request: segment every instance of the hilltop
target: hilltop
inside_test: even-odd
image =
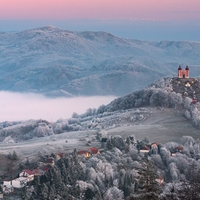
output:
[[[109,33],[101,31],[97,32],[88,31],[82,32],[74,32],[49,26],[13,33],[0,33],[0,90],[24,92],[33,92],[53,96],[110,95],[122,96],[141,89],[145,87],[154,81],[162,77],[175,75],[177,66],[181,63],[186,64],[193,67],[192,76],[196,76],[200,75],[200,70],[199,66],[200,60],[200,43],[196,42],[182,41],[164,41],[158,42],[133,40],[117,37]]]

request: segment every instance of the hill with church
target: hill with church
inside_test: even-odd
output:
[[[196,76],[200,76],[200,43],[189,41],[162,41],[158,42],[134,40],[117,37],[109,33],[100,31],[98,32],[87,31],[83,32],[75,32],[50,26],[47,26],[24,31],[9,33],[0,33],[0,90],[19,92],[31,92],[43,94],[50,96],[79,96],[108,95],[123,96],[132,92],[142,89],[156,80],[166,76],[176,76],[175,66],[182,64],[187,64],[194,69],[190,73],[192,77]]]
[[[7,143],[12,142],[14,143],[35,138],[36,137],[49,137],[54,138],[54,136],[64,132],[93,130],[95,131],[101,129],[115,130],[121,132],[124,128],[128,134],[130,130],[127,131],[127,126],[131,127],[135,125],[134,129],[137,130],[138,126],[137,125],[144,123],[144,127],[146,127],[145,123],[149,120],[148,125],[158,124],[158,126],[163,126],[168,117],[173,119],[172,115],[176,117],[184,129],[176,126],[178,125],[176,124],[166,129],[167,133],[169,128],[173,128],[171,132],[180,136],[188,133],[192,130],[194,138],[198,137],[199,130],[194,127],[200,128],[200,105],[199,101],[200,87],[200,78],[191,78],[189,75],[191,70],[187,65],[186,70],[182,70],[180,66],[179,66],[176,77],[168,77],[157,80],[147,87],[122,97],[117,98],[108,104],[106,105],[102,105],[98,108],[88,108],[85,113],[73,113],[70,119],[59,119],[55,122],[50,122],[46,120],[35,120],[12,122],[4,122],[0,123],[0,141]],[[156,125],[148,127],[150,133]],[[160,127],[158,130],[154,130],[151,134],[159,132]],[[173,120],[168,123],[174,124]],[[166,139],[160,139],[165,141],[167,139],[163,136]],[[163,121],[162,116],[165,116]]]

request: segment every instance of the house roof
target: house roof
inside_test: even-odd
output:
[[[90,152],[93,154],[98,154],[99,152],[99,150],[97,148],[93,147],[91,149],[90,147]]]
[[[157,142],[153,142],[151,145],[151,146],[155,145],[158,146],[158,143]]]
[[[27,173],[29,175],[33,175],[33,172],[30,170],[23,170],[23,172]]]
[[[144,146],[139,150],[150,150],[150,148],[149,147],[145,145],[146,146]]]
[[[176,149],[182,151],[183,150],[183,146],[180,146],[176,147]]]

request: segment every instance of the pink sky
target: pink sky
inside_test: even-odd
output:
[[[62,20],[75,19],[122,19],[147,20],[193,20],[200,19],[200,0],[133,0],[0,0],[0,20],[20,20],[29,19],[33,20],[48,19]]]

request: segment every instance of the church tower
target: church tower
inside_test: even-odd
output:
[[[179,64],[178,71],[178,78],[189,78],[189,68],[190,67],[186,66],[185,70],[182,69],[180,65]]]
[[[189,68],[190,67],[186,66],[185,71],[185,78],[189,78]]]
[[[182,78],[182,69],[180,65],[179,64],[178,71],[178,78]]]

